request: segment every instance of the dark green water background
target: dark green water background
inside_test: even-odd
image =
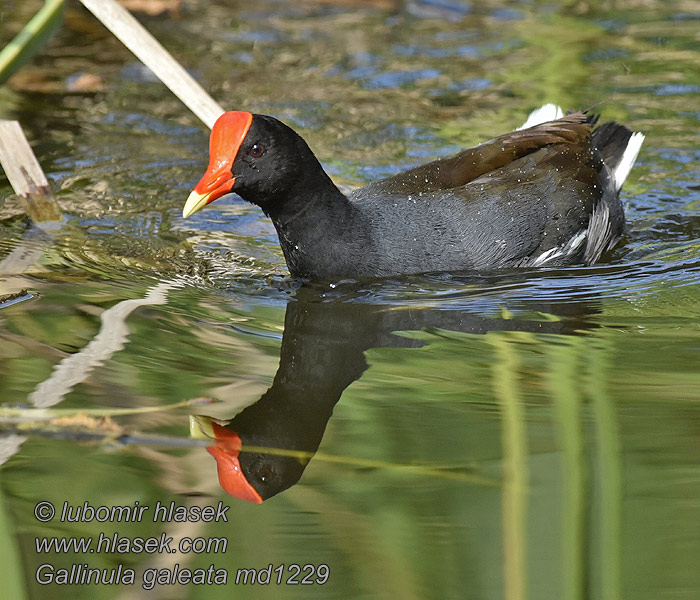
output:
[[[258,506],[230,497],[218,486],[215,461],[200,447],[111,447],[34,435],[2,438],[5,462],[0,467],[0,571],[4,598],[279,598],[692,600],[700,596],[700,3],[694,0],[415,2],[238,2],[185,0],[180,18],[143,18],[146,25],[224,107],[273,114],[299,130],[338,183],[359,185],[518,127],[532,109],[548,101],[578,109],[600,102],[600,112],[648,135],[623,194],[629,222],[626,240],[598,267],[474,276],[435,275],[382,282],[301,288],[289,279],[273,228],[258,210],[233,196],[184,221],[180,208],[206,166],[208,131],[90,16],[73,6],[61,33],[21,74],[25,79],[0,88],[0,117],[20,120],[69,220],[47,238],[33,232],[12,196],[0,210],[0,261],[21,246],[37,252],[35,264],[22,274],[0,274],[0,296],[27,289],[34,297],[0,309],[0,400],[3,406],[32,405],[76,409],[159,407],[202,396],[221,401],[208,412],[227,419],[265,393],[280,368],[281,400],[325,402],[341,394],[320,445],[298,484]],[[40,586],[34,582],[37,566],[43,563],[100,566],[227,568],[228,586],[167,585],[147,593],[137,586]],[[189,505],[230,505],[226,524],[39,523],[32,512],[38,500],[110,506],[174,501]],[[98,536],[101,531],[132,536],[220,536],[229,539],[226,554],[37,555],[36,536]],[[331,576],[323,586],[234,586],[235,570],[292,564],[328,564]],[[188,438],[188,413],[181,410],[114,418],[137,431]],[[102,328],[101,316],[111,307],[128,307],[117,351],[98,356],[86,347]],[[0,18],[3,45],[42,3],[3,0]],[[55,369],[72,355],[92,355],[83,378],[59,385]],[[81,71],[101,75],[104,91],[68,94],[64,86]],[[151,305],[118,304],[147,297]],[[0,196],[12,190],[0,175]]]

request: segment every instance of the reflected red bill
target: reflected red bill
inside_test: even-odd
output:
[[[233,497],[259,504],[263,502],[262,497],[246,478],[241,469],[239,458],[242,442],[237,434],[213,422],[211,424],[217,442],[215,446],[208,447],[207,451],[216,459],[219,482],[222,488]]]

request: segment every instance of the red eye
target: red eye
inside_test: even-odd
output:
[[[262,156],[264,154],[265,150],[264,146],[260,144],[256,143],[248,150],[248,155],[254,158],[258,158]]]

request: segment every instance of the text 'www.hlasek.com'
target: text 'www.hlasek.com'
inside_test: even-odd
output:
[[[83,555],[87,557],[71,564],[59,566],[46,561],[39,565],[35,573],[36,583],[43,585],[140,585],[147,590],[164,585],[225,585],[229,583],[256,585],[323,585],[329,580],[330,568],[324,564],[269,564],[261,568],[239,568],[230,576],[228,569],[211,564],[206,567],[192,568],[187,566],[192,555],[225,554],[228,547],[227,537],[171,536],[165,532],[149,537],[122,535],[118,530],[102,531],[95,537],[35,537],[37,555]],[[153,507],[136,503],[125,506],[92,506],[87,502],[75,506],[65,502],[57,507],[50,502],[44,501],[35,504],[34,517],[42,523],[57,521],[61,523],[140,523],[144,522],[178,524],[227,522],[226,514],[230,507],[220,502],[212,506],[184,506],[158,502]],[[152,564],[137,573],[136,569],[119,564],[107,568],[90,565],[88,555],[109,554],[118,556],[153,555]]]

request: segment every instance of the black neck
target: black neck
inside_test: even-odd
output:
[[[343,244],[343,239],[353,215],[353,209],[349,200],[335,185],[319,165],[319,171],[307,171],[292,188],[286,191],[286,196],[282,202],[276,202],[274,208],[267,212],[277,230],[282,250],[291,273],[296,276],[325,277],[324,268],[327,257],[321,249],[328,251],[336,244]]]

